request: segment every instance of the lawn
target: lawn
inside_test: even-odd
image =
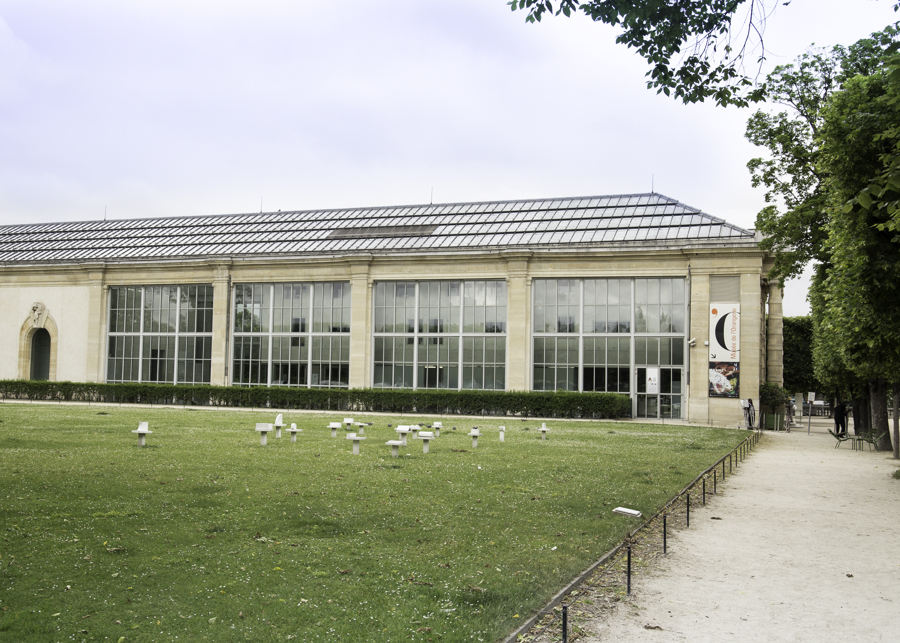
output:
[[[334,439],[326,426],[344,415],[285,413],[285,421],[303,429],[295,444],[270,434],[262,447],[254,423],[274,421],[274,413],[113,407],[1,404],[0,423],[0,641],[118,641],[494,641],[508,633],[588,564],[613,547],[637,523],[610,511],[619,504],[652,514],[694,477],[746,437],[742,431],[696,427],[551,420],[549,438],[541,441],[537,421],[443,418],[446,427],[424,455],[421,441],[412,439],[395,460],[384,442],[396,437],[389,424],[429,423],[436,418],[357,416],[356,420],[373,422],[356,457],[342,429]],[[149,421],[152,432],[142,449],[133,433],[140,421]],[[475,424],[485,433],[474,450],[467,433]],[[506,424],[506,442],[499,442],[497,426]]]

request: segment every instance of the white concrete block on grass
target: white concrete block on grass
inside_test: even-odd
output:
[[[256,423],[256,431],[260,433],[261,446],[266,446],[267,442],[267,433],[274,430],[273,424],[269,423]]]
[[[429,441],[435,437],[433,432],[424,431],[420,431],[415,438],[423,440],[423,453],[429,453]]]
[[[360,455],[360,441],[367,439],[365,436],[359,436],[355,433],[348,433],[345,438],[353,441],[353,455]]]
[[[399,457],[399,446],[407,446],[399,440],[391,440],[384,443],[390,447],[391,445],[392,457],[396,458]]]
[[[542,426],[538,429],[541,433],[541,439],[546,439],[547,434],[550,430],[546,425],[546,423],[542,423]]]
[[[407,435],[411,432],[411,428],[406,425],[400,425],[395,430],[400,437],[401,445],[405,447],[407,444]]]
[[[132,433],[136,433],[138,436],[138,446],[143,447],[146,445],[145,440],[147,435],[153,433],[149,429],[149,422],[140,422],[138,429],[132,431]]]

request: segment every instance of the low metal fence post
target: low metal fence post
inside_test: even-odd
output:
[[[631,557],[632,549],[630,544],[627,549],[627,594],[630,595],[631,593]]]
[[[667,552],[667,515],[663,514],[663,553],[666,554]]]

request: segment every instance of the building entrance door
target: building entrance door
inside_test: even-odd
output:
[[[51,337],[46,329],[41,328],[36,330],[32,338],[30,380],[40,380],[44,381],[49,380],[50,368],[51,346]]]

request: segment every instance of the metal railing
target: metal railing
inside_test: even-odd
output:
[[[615,547],[586,569],[564,588],[558,592],[538,611],[504,639],[504,643],[515,643],[549,614],[552,618],[541,624],[538,635],[548,630],[557,620],[555,608],[562,603],[562,641],[566,643],[568,638],[567,605],[565,598],[599,570],[603,573],[609,572],[625,555],[627,561],[626,584],[627,595],[631,595],[631,551],[642,535],[647,535],[661,523],[663,544],[663,553],[667,553],[667,539],[668,517],[683,508],[687,528],[690,524],[691,499],[694,494],[705,506],[707,496],[710,492],[707,488],[707,479],[712,481],[712,494],[716,494],[721,470],[721,481],[725,480],[749,454],[759,442],[761,431],[757,429],[733,449],[697,476],[650,518],[633,530]]]

